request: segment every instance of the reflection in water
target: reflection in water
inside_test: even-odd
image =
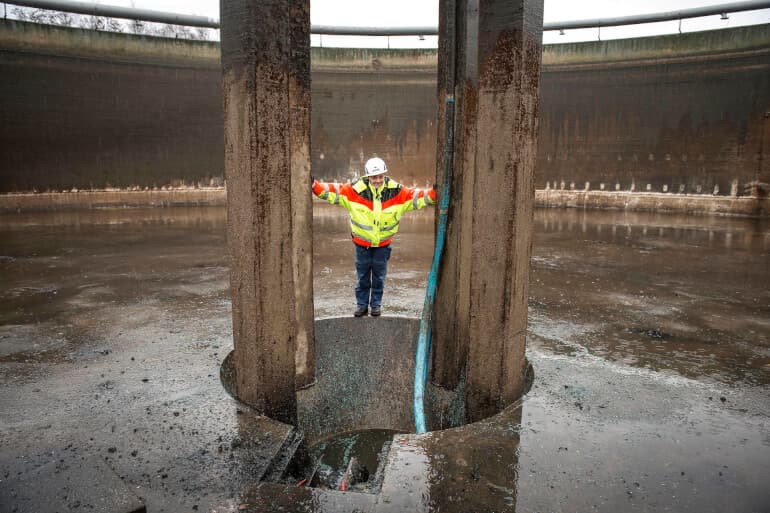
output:
[[[650,236],[691,243],[708,241],[708,245],[727,249],[732,248],[769,250],[770,246],[770,220],[745,219],[737,218],[693,216],[617,211],[593,211],[550,209],[540,209],[535,212],[535,228],[537,233],[570,232],[593,233],[609,240]]]
[[[343,479],[347,490],[358,491],[378,492],[385,460],[393,437],[398,432],[390,430],[371,429],[362,431],[343,433],[317,443],[311,449],[316,469],[310,479],[310,486],[338,490],[343,486]]]
[[[495,416],[463,428],[433,432],[418,441],[429,458],[429,486],[430,502],[436,512],[463,513],[469,511],[515,511],[517,498],[520,434],[521,430],[522,408],[519,404],[514,404]]]
[[[137,208],[115,209],[101,209],[70,211],[39,212],[16,214],[2,214],[3,227],[9,229],[20,229],[26,227],[32,227],[83,228],[87,229],[110,226],[120,226],[137,228],[143,226],[172,226],[183,227],[224,228],[226,221],[226,211],[224,207],[176,207],[172,208]]]
[[[413,511],[417,513],[426,513],[431,511],[432,492],[431,487],[431,478],[434,474],[431,465],[431,459],[428,451],[421,443],[422,439],[412,435],[402,435],[395,438],[388,457],[388,471],[385,476],[381,491],[382,500],[387,501],[392,508],[391,511]],[[442,501],[442,505],[447,502]]]

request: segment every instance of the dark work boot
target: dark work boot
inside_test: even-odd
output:
[[[376,317],[380,316],[381,314],[381,307],[372,307],[371,310],[371,316]]]
[[[356,317],[361,317],[367,315],[368,311],[368,307],[357,307],[357,308],[354,313],[355,318]]]

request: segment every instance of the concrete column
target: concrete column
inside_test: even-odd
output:
[[[231,258],[231,287],[235,351],[236,391],[240,399],[266,415],[285,422],[295,423],[297,375],[303,383],[312,375],[312,290],[309,265],[312,260],[311,211],[309,188],[309,27],[309,0],[234,0],[221,3],[221,36],[225,133],[225,169],[227,185],[228,241]]]
[[[466,372],[466,420],[472,422],[496,412],[520,396],[524,384],[528,286],[533,220],[534,185],[542,30],[543,0],[442,0],[440,4],[439,104],[443,105],[445,96],[454,94],[456,100],[454,166],[448,234],[437,295],[434,334],[433,381],[439,385],[454,389],[464,368]],[[443,130],[439,127],[439,170],[443,167]],[[439,123],[443,122],[440,108]]]

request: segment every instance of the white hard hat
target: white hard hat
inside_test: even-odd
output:
[[[366,176],[374,176],[382,174],[387,173],[388,169],[385,163],[382,159],[376,157],[368,160],[365,165]]]

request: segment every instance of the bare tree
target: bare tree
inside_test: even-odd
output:
[[[135,34],[143,34],[147,33],[147,27],[146,23],[140,20],[128,20],[127,24],[128,32]],[[136,8],[135,0],[131,0],[130,5],[132,8]]]
[[[99,16],[74,14],[66,12],[19,7],[11,9],[11,16],[19,20],[36,23],[70,27],[75,26],[86,29],[99,31],[122,32],[144,35],[203,41],[209,40],[210,34],[208,28],[198,27],[194,28],[185,26],[147,22],[136,20],[122,21],[107,17]],[[133,0],[130,4],[135,7]]]
[[[93,30],[104,30],[105,27],[105,23],[103,18],[91,15],[87,16],[81,16],[78,25],[82,28]]]
[[[75,17],[71,13],[58,11],[52,11],[50,17],[50,23],[54,25],[66,26],[69,27],[74,26],[75,22]]]
[[[203,41],[209,40],[209,29],[202,27],[196,27],[192,34],[192,39]]]
[[[139,35],[147,33],[147,28],[145,23],[140,20],[129,20],[127,26],[127,33],[139,34]]]
[[[124,25],[118,20],[111,18],[105,18],[105,23],[108,31],[115,32],[124,32]]]
[[[53,11],[41,9],[34,9],[17,7],[11,10],[12,16],[22,21],[27,21],[35,23],[46,24],[61,26],[74,26],[77,14],[74,16],[70,13],[58,11]]]
[[[170,24],[163,24],[157,26],[156,32],[153,34],[164,37],[182,39],[196,39],[196,34],[190,27]]]

